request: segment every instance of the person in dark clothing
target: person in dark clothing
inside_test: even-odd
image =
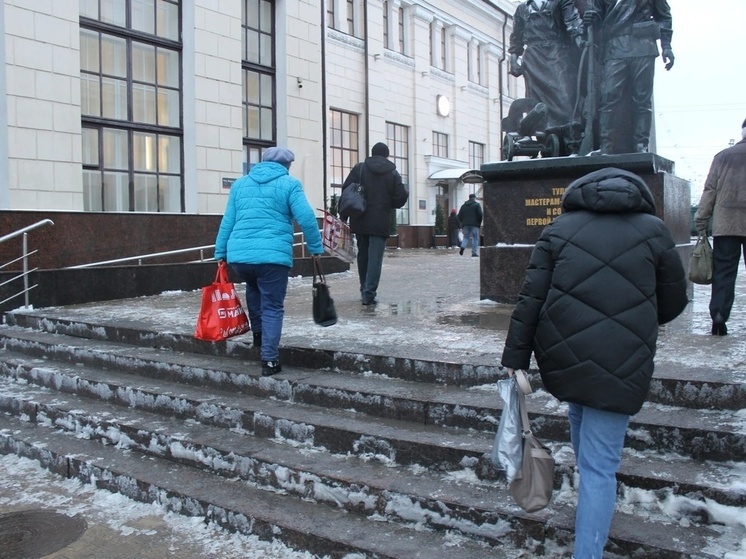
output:
[[[526,97],[547,106],[546,127],[557,129],[571,145],[571,151],[577,147],[577,132],[579,128],[570,125],[576,119],[574,112],[577,94],[577,82],[580,48],[583,44],[583,22],[572,0],[527,0],[518,6],[515,13],[509,47],[510,59],[510,73],[515,76],[523,75],[526,87]],[[534,128],[531,134],[540,129]]]
[[[712,321],[711,335],[727,335],[726,323],[730,315],[735,298],[735,283],[742,254],[746,263],[746,120],[743,121],[741,134],[742,140],[717,154],[713,159],[695,217],[695,223],[699,234],[706,235],[709,222],[712,217],[713,251],[713,278],[709,308]]]
[[[662,57],[666,70],[670,70],[674,64],[674,56],[670,46],[673,33],[671,12],[667,0],[592,0],[583,17],[587,26],[599,24],[603,39],[601,47],[602,76],[600,83],[599,123],[600,149],[601,154],[625,153],[631,151],[647,153],[652,122],[652,97],[655,67],[655,61],[659,53],[656,41],[661,39]],[[630,126],[631,139],[625,134],[626,126]]]
[[[461,207],[457,216],[461,224],[463,232],[463,239],[460,246],[459,254],[463,255],[465,249],[468,245],[470,240],[472,245],[472,256],[477,258],[480,235],[480,229],[483,217],[481,205],[476,200],[476,195],[471,193],[468,200]]]
[[[448,230],[449,248],[459,246],[459,232],[461,229],[461,223],[459,219],[457,214],[457,210],[453,208],[448,219],[447,226]]]
[[[569,184],[562,197],[562,213],[543,230],[530,258],[519,299],[512,315],[501,362],[510,374],[516,369],[527,369],[533,352],[546,390],[569,405],[570,434],[580,478],[575,524],[574,559],[601,559],[615,508],[616,478],[629,419],[640,410],[647,395],[653,373],[659,324],[667,323],[679,315],[688,303],[685,271],[669,230],[655,214],[653,195],[639,176],[621,169],[606,168],[591,173]]]
[[[388,160],[389,150],[386,144],[379,142],[373,146],[370,157],[353,167],[343,185],[343,190],[352,183],[359,182],[363,185],[366,202],[366,211],[360,216],[350,218],[351,232],[356,236],[358,252],[357,259],[362,305],[375,305],[386,242],[390,233],[392,209],[403,207],[407,202],[409,194],[393,162]]]

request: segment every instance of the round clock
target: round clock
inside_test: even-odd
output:
[[[447,96],[439,95],[437,97],[437,110],[439,115],[444,116],[448,116],[450,109],[450,102]]]

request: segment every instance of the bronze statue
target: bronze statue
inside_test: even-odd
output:
[[[647,152],[652,122],[652,98],[655,62],[659,53],[656,41],[660,39],[665,70],[670,70],[674,63],[674,55],[671,49],[672,27],[671,11],[667,0],[588,0],[583,20],[587,27],[596,29],[600,35],[600,53],[601,73],[599,87],[600,97],[598,115],[599,139],[599,150],[601,154]]]
[[[575,114],[579,53],[583,46],[583,22],[572,0],[528,0],[517,7],[514,18],[514,25],[509,44],[510,62],[509,73],[515,76],[524,75],[526,87],[526,97],[535,103],[543,103],[546,107],[546,128],[555,132],[562,140],[564,154],[577,152],[580,118]]]

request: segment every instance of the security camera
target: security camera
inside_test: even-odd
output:
[[[299,78],[297,78],[297,84],[299,89],[302,88],[303,88],[303,83],[301,79]]]

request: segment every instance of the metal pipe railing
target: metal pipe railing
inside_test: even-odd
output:
[[[0,287],[22,278],[24,286],[22,290],[1,301],[0,305],[21,295],[24,295],[24,303],[27,308],[29,305],[29,292],[39,284],[29,286],[29,274],[39,268],[29,270],[28,263],[28,257],[39,251],[36,250],[28,252],[28,232],[40,227],[48,225],[55,225],[51,219],[44,219],[0,238],[0,243],[2,243],[22,235],[22,255],[0,266],[0,270],[16,262],[21,261],[23,270],[21,274],[12,277],[1,284]]]

